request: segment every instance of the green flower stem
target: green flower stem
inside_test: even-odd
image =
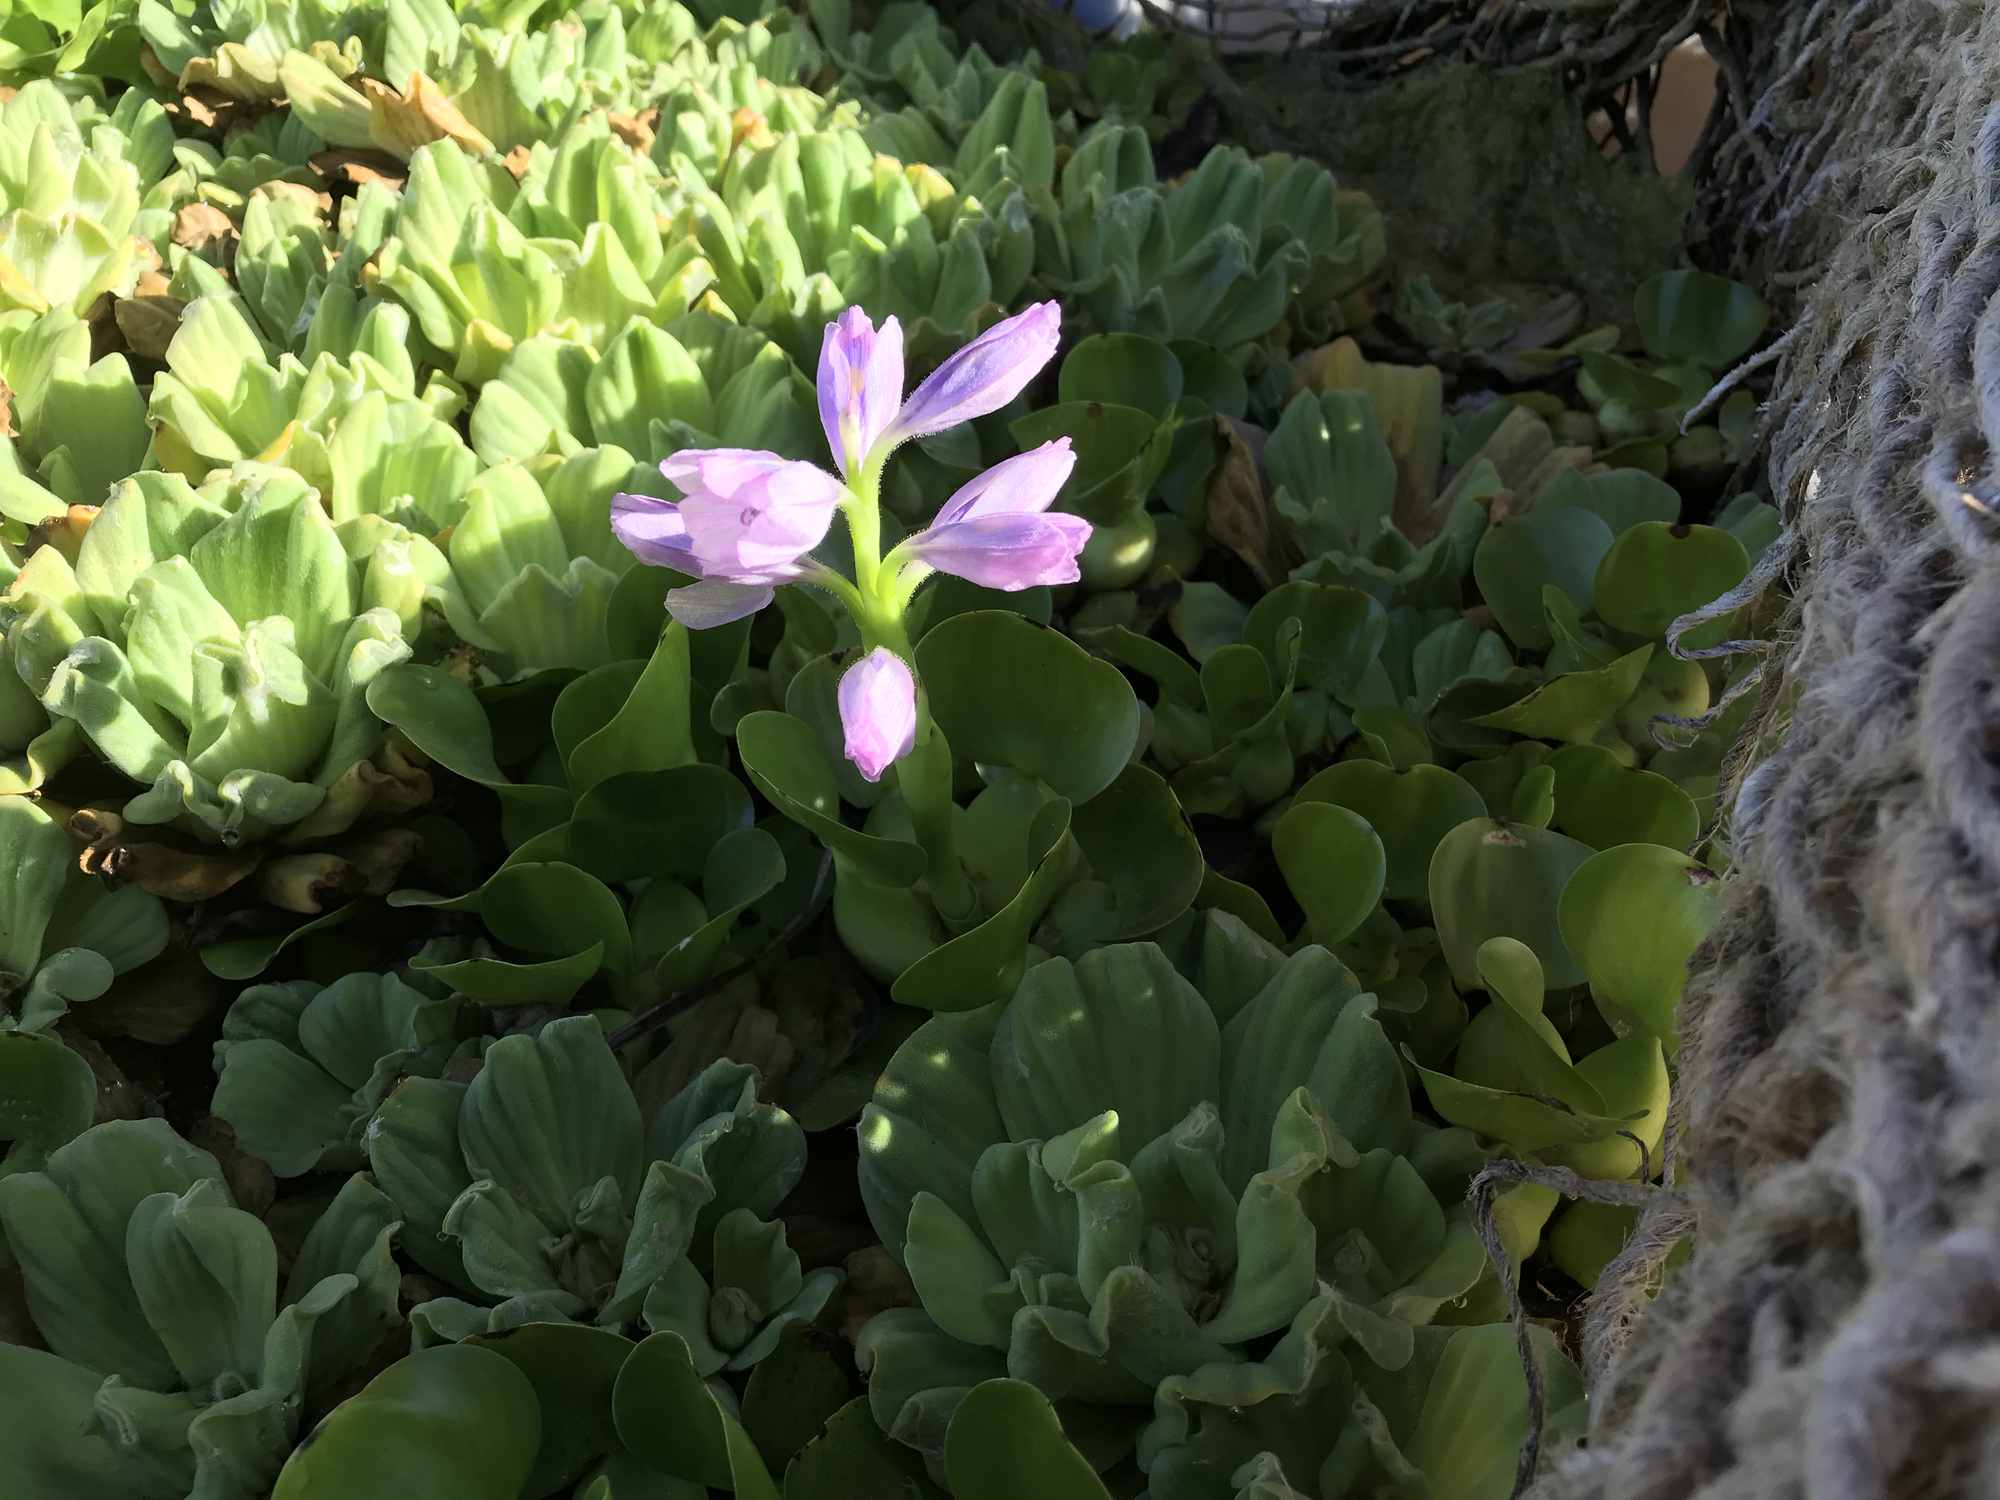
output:
[[[897,763],[898,784],[912,820],[916,841],[926,850],[928,891],[940,918],[955,931],[977,920],[977,898],[955,849],[952,759],[948,745],[929,714],[927,696],[920,678],[917,683],[917,721],[913,750]],[[906,661],[915,676],[915,657],[903,617],[910,598],[896,568],[883,566],[879,502],[882,462],[867,462],[849,483],[849,496],[842,509],[848,524],[854,557],[856,599],[850,602],[865,651],[884,647]]]

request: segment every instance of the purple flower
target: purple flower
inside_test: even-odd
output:
[[[889,765],[914,749],[917,722],[915,681],[909,666],[891,650],[877,646],[844,672],[836,693],[845,739],[845,753],[867,781],[877,782]]]
[[[895,418],[902,394],[904,374],[903,337],[897,319],[891,315],[877,330],[860,307],[854,305],[825,330],[817,375],[819,412],[829,447],[841,472],[851,478]]]
[[[953,494],[927,529],[904,545],[909,555],[933,568],[989,588],[1008,591],[1078,581],[1077,560],[1093,528],[1079,517],[1046,511],[1074,469],[1075,457],[1067,437],[1057,439],[990,467]]]
[[[1054,354],[1059,343],[1060,307],[1050,300],[994,325],[947,359],[909,396],[882,439],[891,444],[940,432],[999,409],[1021,392]]]
[[[616,537],[642,561],[690,575],[697,583],[668,591],[667,610],[690,629],[712,628],[751,615],[771,601],[774,585],[804,577],[808,569],[793,559],[824,536],[832,513],[815,522],[808,503],[772,497],[771,489],[809,492],[815,479],[838,487],[837,481],[808,465],[787,463],[771,455],[719,449],[717,454],[681,454],[661,465],[663,473],[691,490],[681,504],[623,492],[612,497],[610,523]],[[732,493],[738,500],[736,535],[732,538],[726,511],[719,519],[714,510],[729,503]],[[705,525],[716,546],[704,549],[693,533],[694,524]],[[805,536],[818,526],[797,550],[774,539],[782,535]],[[728,489],[699,490],[703,478]],[[719,455],[723,461],[705,466],[698,460]],[[754,563],[744,560],[747,555],[770,559]]]
[[[839,480],[816,466],[756,449],[684,450],[660,464],[661,473],[684,492],[679,508],[689,545],[702,577],[770,577],[770,570],[794,563],[824,539],[845,489]]]

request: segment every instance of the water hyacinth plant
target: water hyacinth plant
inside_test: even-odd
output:
[[[0,1190],[0,1492],[177,1500],[340,1500],[402,1490],[440,1500],[1505,1500],[1579,1431],[1581,1310],[1671,1166],[1687,972],[1723,901],[1734,744],[1758,696],[1737,649],[1779,618],[1754,589],[1783,525],[1746,468],[1764,376],[1752,369],[1704,424],[1702,399],[1762,338],[1770,309],[1748,289],[1684,268],[1528,290],[1425,261],[1430,240],[1344,181],[1397,182],[1355,134],[1333,162],[1212,139],[1212,61],[1154,35],[1079,39],[1058,6],[1020,47],[1000,6],[971,44],[926,0],[93,0],[14,9],[0,41]],[[1637,334],[1585,321],[1629,306]]]
[[[816,379],[820,417],[837,471],[755,450],[710,449],[674,454],[660,470],[683,494],[677,503],[624,493],[613,498],[613,531],[643,561],[685,573],[696,581],[668,592],[667,609],[691,630],[719,627],[762,609],[781,585],[804,584],[839,599],[861,636],[861,654],[841,675],[837,696],[846,756],[869,782],[878,782],[893,763],[907,764],[900,783],[931,857],[931,872],[964,881],[951,862],[942,813],[950,799],[948,759],[918,753],[936,732],[924,705],[905,616],[923,582],[940,571],[1005,592],[1073,582],[1091,527],[1082,519],[1049,510],[1076,464],[1069,440],[1055,439],[983,471],[949,497],[927,529],[881,554],[882,472],[899,445],[956,428],[1012,402],[1054,355],[1059,339],[1060,308],[1046,301],[994,326],[950,357],[905,399],[903,333],[892,315],[879,328],[857,307],[826,328]],[[810,555],[826,538],[837,514],[845,520],[852,551],[851,579]],[[971,904],[948,887],[937,894],[963,911]]]

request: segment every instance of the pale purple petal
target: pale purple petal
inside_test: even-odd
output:
[[[1060,331],[1060,307],[1049,300],[993,326],[946,360],[910,395],[887,434],[889,441],[898,442],[943,431],[1001,408],[1019,394],[1056,352]]]
[[[1068,438],[1063,436],[989,467],[955,492],[940,510],[931,525],[935,527],[992,515],[1037,513],[1047,510],[1073,471],[1076,460]]]
[[[643,563],[674,569],[695,577],[701,576],[701,566],[694,556],[685,523],[676,504],[648,496],[620,493],[613,495],[610,507],[610,525],[615,537]]]
[[[727,448],[710,449],[684,449],[659,463],[660,472],[685,493],[708,493],[727,497],[748,484],[767,477],[790,462],[770,451]]]
[[[824,431],[837,466],[844,475],[853,476],[871,448],[896,416],[904,379],[903,335],[897,319],[891,315],[877,330],[860,307],[850,307],[825,330],[817,375],[818,406]]]
[[[845,489],[839,479],[810,463],[779,460],[753,464],[734,455],[713,466],[699,462],[714,451],[682,466],[674,459],[678,471],[667,476],[686,491],[680,510],[692,551],[704,574],[728,577],[757,574],[794,562],[824,539]]]
[[[867,781],[876,782],[893,762],[912,751],[917,725],[915,680],[909,667],[897,654],[878,646],[849,668],[838,683],[837,699],[845,737],[845,753]]]
[[[755,613],[773,600],[774,588],[770,583],[752,583],[710,579],[667,592],[666,607],[673,618],[692,630],[708,629],[733,622]]]
[[[1088,522],[1060,511],[1041,514],[1004,514],[983,516],[930,528],[907,546],[913,557],[939,571],[950,573],[986,588],[1006,591],[1076,582],[1080,577],[1077,560],[1093,530]]]

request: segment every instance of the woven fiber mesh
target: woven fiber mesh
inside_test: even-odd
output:
[[[2000,1450],[1991,1419],[2000,1386],[2000,1193],[1986,1166],[2000,1132],[2000,937],[1992,913],[2000,859],[2000,554],[1992,444],[2000,423],[2000,9],[1932,0],[1848,1],[1737,9],[1721,47],[1727,98],[1702,147],[1696,248],[1712,265],[1757,279],[1793,310],[1768,413],[1769,483],[1787,512],[1791,608],[1738,769],[1732,817],[1736,856],[1723,921],[1698,962],[1686,1001],[1677,1188],[1651,1205],[1617,1284],[1600,1295],[1592,1317],[1593,1445],[1534,1491],[1537,1499],[1850,1500],[2000,1494]],[[1668,1242],[1692,1227],[1697,1251],[1651,1308],[1638,1295]]]
[[[1445,141],[1413,139],[1407,121],[1378,137],[1342,137],[1375,97],[1452,69],[1558,80],[1573,103],[1630,97],[1670,48],[1699,34],[1720,63],[1720,99],[1692,161],[1687,241],[1697,263],[1760,286],[1783,334],[1762,358],[1767,478],[1788,530],[1733,606],[1766,589],[1789,602],[1757,685],[1761,700],[1724,787],[1735,861],[1721,923],[1697,961],[1686,999],[1670,1173],[1590,1308],[1583,1351],[1594,1394],[1589,1446],[1541,1469],[1533,1500],[1910,1500],[2000,1494],[2000,1177],[1988,1168],[2000,1145],[2000,480],[2000,8],[1964,0],[1498,0],[1494,3],[1225,4],[1223,0],[1147,0],[1152,14],[1239,48],[1210,82],[1236,139],[1286,135],[1267,110],[1269,53],[1320,88],[1303,106],[1339,119],[1320,150],[1347,179],[1376,168],[1409,177]],[[1695,1251],[1652,1298],[1667,1251],[1692,1231]],[[1516,224],[1552,210],[1544,201],[1521,204]]]

